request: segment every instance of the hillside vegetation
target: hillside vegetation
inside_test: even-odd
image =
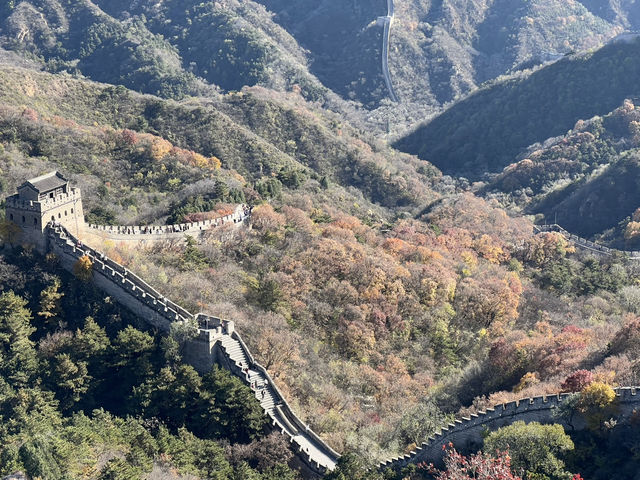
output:
[[[496,82],[481,89],[447,109],[444,113],[423,125],[396,143],[398,148],[427,159],[447,173],[478,177],[487,172],[499,172],[513,161],[521,150],[532,144],[566,132],[579,120],[608,113],[621,104],[625,98],[636,96],[640,76],[640,38],[608,45],[594,52],[570,56],[543,68],[521,74]]]
[[[164,339],[134,327],[141,323],[114,305],[110,298],[58,268],[52,256],[47,263],[27,250],[0,255],[0,324],[2,356],[0,360],[0,474],[7,475],[17,471],[25,472],[30,478],[69,479],[93,478],[97,479],[182,478],[293,480],[300,477],[286,465],[291,456],[281,436],[266,435],[267,420],[250,390],[227,372],[217,369],[202,375],[180,361],[187,332],[175,331]]]
[[[567,134],[532,145],[519,156],[520,160],[510,165],[500,174],[491,179],[482,189],[482,193],[497,199],[512,208],[531,213],[543,214],[546,222],[557,222],[574,232],[584,236],[600,235],[601,240],[605,240],[622,249],[635,249],[636,235],[632,232],[635,224],[629,225],[639,204],[636,194],[638,181],[636,167],[639,142],[638,127],[640,120],[640,111],[631,100],[626,100],[622,106],[602,117],[597,116],[585,121],[579,120]]]
[[[616,44],[488,84],[397,144],[437,163],[444,170],[486,180],[480,184],[444,176],[433,164],[390,147],[361,125],[419,119],[498,74],[532,65],[546,53],[593,46],[636,22],[633,2],[613,2],[602,11],[591,2],[530,1],[460,2],[397,1],[392,43],[392,72],[406,103],[391,106],[379,78],[380,29],[371,22],[387,12],[383,1],[278,1],[150,1],[29,0],[0,4],[0,198],[26,179],[57,168],[82,189],[87,222],[103,224],[159,224],[212,218],[243,202],[252,206],[251,228],[216,228],[200,238],[136,248],[108,241],[95,246],[189,310],[231,319],[301,418],[344,458],[327,480],[380,480],[367,466],[413,449],[456,415],[468,415],[498,403],[565,390],[610,394],[612,386],[640,384],[640,272],[622,257],[594,258],[576,250],[560,234],[534,234],[530,219],[508,215],[503,205],[546,216],[585,212],[595,233],[616,226],[633,241],[640,239],[636,191],[622,198],[610,186],[631,189],[638,176],[638,111],[629,100],[639,80],[638,41]],[[55,256],[40,257],[28,246],[14,245],[12,224],[0,217],[0,241],[14,247],[0,262],[0,473],[23,469],[33,477],[117,479],[160,478],[296,479],[293,456],[279,436],[265,436],[264,421],[244,387],[218,369],[199,375],[180,361],[181,331],[160,338],[83,281],[57,270]],[[634,444],[615,447],[616,440],[638,438],[636,421],[621,428],[594,414],[596,426],[582,439],[575,437],[575,456],[555,461],[573,442],[556,432],[550,464],[559,479],[579,471],[610,479],[621,464],[627,472],[638,471]],[[417,468],[399,475],[415,480],[430,476]],[[523,435],[520,426],[498,435]],[[549,471],[532,466],[531,477]]]
[[[8,68],[0,72],[0,99],[5,105],[2,115],[4,141],[16,144],[15,149],[30,156],[55,158],[58,165],[83,173],[92,172],[115,187],[129,189],[131,180],[136,187],[153,186],[155,203],[174,192],[179,192],[193,182],[207,178],[221,166],[237,178],[229,181],[230,188],[242,189],[246,182],[257,189],[298,183],[305,178],[329,181],[345,186],[356,185],[369,201],[412,210],[431,201],[435,195],[426,187],[437,172],[408,156],[391,150],[341,122],[335,115],[314,109],[295,96],[285,97],[260,89],[248,90],[209,101],[199,100],[178,104],[135,94],[124,89],[83,82],[67,77]],[[11,166],[24,173],[25,164],[14,157],[11,148],[4,155],[12,159]],[[144,133],[139,142],[127,132]],[[8,178],[18,181],[21,175],[14,175],[10,168]],[[24,111],[24,104],[33,106],[34,112]],[[129,194],[120,198],[126,204]],[[123,158],[132,163],[122,165]]]
[[[191,311],[207,311],[235,320],[258,358],[276,378],[278,385],[310,426],[340,452],[353,452],[373,462],[404,450],[421,441],[461,407],[477,409],[495,402],[560,390],[564,378],[583,368],[612,384],[634,383],[638,365],[633,344],[621,340],[634,328],[636,272],[616,259],[606,262],[570,256],[572,248],[557,234],[532,237],[530,222],[510,218],[500,209],[468,193],[461,193],[429,167],[418,174],[420,162],[368,140],[350,126],[332,124],[333,114],[321,113],[295,96],[283,96],[255,88],[206,102],[195,100],[180,104],[64,76],[7,68],[2,73],[2,140],[0,166],[5,174],[4,191],[11,191],[18,182],[52,168],[62,168],[83,188],[89,220],[97,223],[156,222],[201,218],[243,201],[253,204],[252,230],[214,231],[199,244],[161,245],[145,250],[107,244],[98,246]],[[362,156],[371,169],[344,163],[344,151]],[[288,144],[298,125],[305,137]],[[246,149],[247,141],[266,152],[263,156]]]
[[[381,72],[382,28],[376,24],[376,17],[386,14],[386,1],[347,2],[335,0],[287,2],[277,0],[157,2],[152,1],[62,0],[23,0],[4,3],[0,17],[0,46],[36,61],[51,72],[68,72],[170,98],[237,90],[245,86],[259,85],[280,91],[299,91],[306,100],[318,101],[375,130],[398,133],[487,81],[514,70],[548,61],[568,52],[596,47],[626,29],[638,28],[638,18],[630,2],[615,3],[608,9],[597,9],[587,3],[552,0],[479,2],[475,0],[467,2],[416,0],[396,1],[396,15],[391,37],[390,70],[401,104],[390,103]]]

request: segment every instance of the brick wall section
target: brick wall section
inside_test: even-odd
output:
[[[92,281],[100,288],[144,321],[161,331],[169,332],[173,322],[192,323],[197,330],[195,337],[186,347],[185,360],[201,372],[209,370],[213,364],[219,364],[241,379],[252,388],[265,413],[269,417],[272,427],[287,437],[298,457],[311,474],[316,475],[334,468],[339,455],[327,445],[303,422],[297,417],[265,368],[256,362],[240,335],[235,329],[234,322],[201,313],[194,315],[162,295],[132,272],[95,249],[81,243],[62,225],[50,225],[46,231],[47,249],[58,256],[62,267],[71,272],[79,258],[86,255],[92,262]]]
[[[560,423],[553,418],[553,412],[558,406],[569,394],[561,394],[529,398],[498,405],[493,408],[467,418],[456,420],[454,424],[450,424],[413,451],[403,456],[390,459],[380,464],[380,468],[401,469],[409,464],[425,462],[441,465],[444,452],[442,447],[450,442],[460,451],[467,452],[475,451],[482,446],[483,434],[487,431],[493,431],[517,421],[548,423]],[[637,394],[636,387],[626,387],[616,389],[619,421],[626,421],[634,409],[640,408],[640,394]],[[572,425],[578,430],[584,428],[585,424],[575,420]]]
[[[547,225],[534,225],[534,229],[536,233],[545,232],[556,232],[562,234],[565,238],[571,242],[577,247],[599,256],[611,256],[615,254],[623,255],[632,260],[640,260],[640,251],[630,251],[613,249],[593,242],[586,239],[570,233],[559,225],[555,224],[551,224]]]
[[[171,240],[184,240],[186,234],[197,237],[208,230],[225,225],[234,225],[243,223],[250,214],[250,208],[245,205],[238,205],[233,213],[213,219],[197,222],[156,226],[114,226],[86,224],[82,233],[105,240],[132,242],[153,242]]]

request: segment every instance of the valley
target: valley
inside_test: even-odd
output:
[[[0,4],[0,379],[0,475],[24,471],[32,478],[294,480],[323,477],[328,480],[441,479],[414,459],[434,461],[454,472],[454,454],[440,444],[450,438],[463,455],[508,444],[512,461],[507,479],[632,478],[638,467],[633,451],[640,435],[632,413],[640,372],[640,271],[632,253],[640,250],[639,146],[640,142],[638,5],[636,1],[480,0],[184,0],[17,0]],[[92,238],[61,231],[51,252],[20,238],[21,218],[5,199],[27,180],[57,170],[82,191],[84,216]],[[119,301],[119,291],[97,271],[107,257],[117,280],[145,306],[158,301],[188,315],[163,329]],[[208,336],[202,324],[188,329],[191,312],[233,323],[203,357],[215,358],[207,368],[194,368],[193,332]],[[472,460],[503,466],[503,457],[480,454]],[[541,443],[524,455],[524,438],[551,438]],[[263,396],[251,386],[269,381]]]

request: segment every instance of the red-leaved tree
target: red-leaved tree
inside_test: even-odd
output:
[[[431,464],[421,464],[419,467],[434,475],[437,480],[523,480],[518,476],[511,471],[510,458],[507,452],[497,452],[495,457],[486,454],[482,452],[478,452],[467,457],[457,452],[451,443],[447,446],[442,446],[446,450],[444,460],[446,469],[443,471],[438,470]]]
[[[587,370],[581,369],[583,370],[578,370],[569,375],[564,381],[561,386],[562,391],[567,392],[579,392],[594,381],[594,377],[593,373]]]

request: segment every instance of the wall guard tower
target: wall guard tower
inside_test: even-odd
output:
[[[70,186],[68,180],[56,170],[41,176],[28,180],[18,187],[18,193],[6,198],[6,218],[21,228],[20,242],[33,244],[40,253],[46,253],[47,247],[44,233],[47,223],[54,221],[64,226],[73,234],[78,235],[84,227],[84,217],[80,189]]]

